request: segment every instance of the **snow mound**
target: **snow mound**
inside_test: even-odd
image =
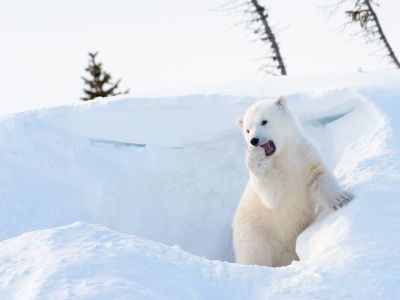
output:
[[[348,206],[315,223],[298,238],[297,249],[301,261],[284,268],[241,266],[222,261],[232,261],[231,220],[247,178],[243,161],[245,146],[239,130],[234,128],[235,118],[243,113],[258,97],[203,95],[153,99],[124,99],[90,103],[74,107],[62,107],[13,115],[0,119],[0,160],[2,167],[0,184],[0,299],[319,299],[355,298],[370,299],[386,299],[400,297],[399,278],[400,241],[397,236],[400,229],[400,183],[398,158],[400,124],[397,120],[400,91],[395,85],[381,87],[371,86],[356,90],[351,88],[305,92],[289,95],[289,104],[302,122],[306,133],[315,143],[342,184],[356,195],[356,199]]]
[[[263,270],[256,271],[247,278],[240,275],[241,271],[256,269],[251,267],[243,267],[188,255],[178,247],[168,247],[161,244],[111,231],[101,226],[82,223],[75,223],[68,226],[26,233],[16,238],[2,242],[0,246],[0,270],[2,286],[7,285],[7,290],[0,289],[1,299],[161,299],[192,299],[193,297],[207,299],[243,299],[252,292],[257,294],[251,279],[259,277]]]

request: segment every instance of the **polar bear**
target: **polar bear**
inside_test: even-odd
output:
[[[286,99],[282,97],[272,101],[267,100],[258,102],[249,107],[244,117],[237,120],[237,124],[241,129],[248,147],[245,160],[249,175],[249,180],[236,211],[233,222],[233,243],[236,262],[242,264],[252,264],[270,266],[285,266],[298,259],[295,250],[296,240],[299,234],[313,222],[317,214],[324,213],[335,210],[349,202],[352,196],[341,189],[336,179],[324,164],[317,149],[304,135],[296,119],[288,108]]]

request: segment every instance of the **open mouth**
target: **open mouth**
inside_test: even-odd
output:
[[[275,153],[276,148],[274,143],[271,140],[266,143],[259,146],[262,147],[264,149],[266,156],[270,156]]]

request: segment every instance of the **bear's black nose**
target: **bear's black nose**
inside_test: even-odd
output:
[[[257,146],[259,141],[259,139],[257,138],[252,138],[250,141],[250,142],[253,146]]]

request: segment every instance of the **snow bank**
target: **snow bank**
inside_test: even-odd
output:
[[[178,247],[170,247],[143,239],[114,232],[98,225],[90,225],[83,223],[75,223],[68,226],[26,233],[16,238],[2,242],[0,246],[0,270],[2,286],[6,285],[7,289],[1,289],[1,299],[151,299],[244,299],[249,295],[258,296],[263,289],[261,279],[265,272],[264,268],[247,267],[213,261],[187,254]],[[249,276],[242,276],[242,271],[250,271]]]
[[[240,133],[234,126],[235,120],[257,97],[203,95],[153,99],[124,99],[37,111],[5,117],[0,121],[0,160],[3,171],[0,175],[0,268],[0,299],[254,299],[269,298],[280,299],[395,298],[400,295],[399,276],[400,241],[397,236],[400,228],[399,179],[398,157],[400,124],[398,120],[400,88],[387,83],[392,81],[393,74],[381,87],[367,80],[359,90],[351,88],[289,94],[289,103],[304,125],[305,131],[315,142],[343,185],[356,194],[356,199],[347,207],[314,224],[299,237],[297,247],[301,261],[284,268],[242,266],[208,259],[232,261],[231,220],[247,178],[243,162],[245,146]],[[51,229],[47,229],[76,222],[85,222]]]

